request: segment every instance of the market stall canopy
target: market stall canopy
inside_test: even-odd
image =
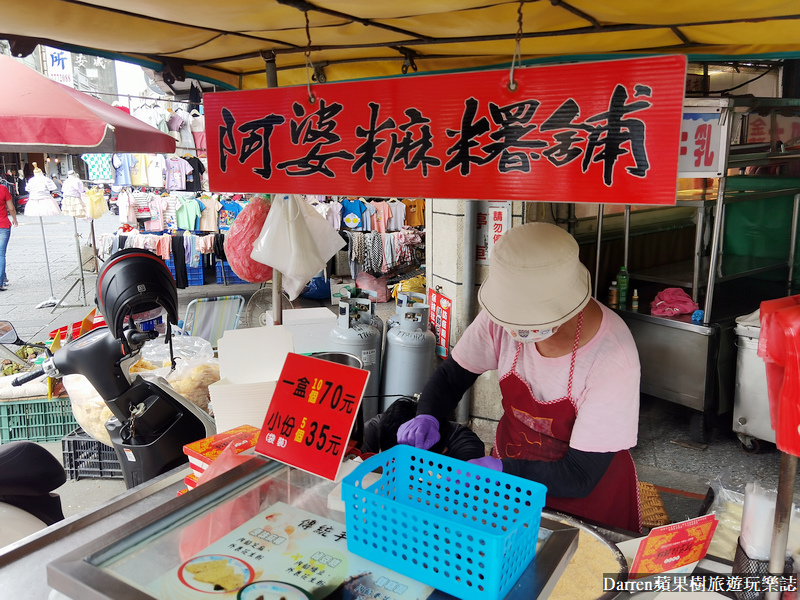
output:
[[[320,82],[495,65],[510,62],[519,33],[522,59],[635,53],[658,54],[682,53],[712,61],[739,57],[783,58],[800,56],[800,7],[795,0],[672,0],[668,2],[642,2],[638,0],[527,0],[523,2],[488,0],[408,0],[400,1],[352,0],[226,0],[82,0],[31,0],[6,4],[0,24],[0,37],[11,41],[14,54],[27,54],[39,43],[83,53],[101,52],[119,58],[126,56],[163,72],[166,83],[188,76],[238,89],[266,88],[265,61],[276,61],[279,86],[307,83],[306,54],[314,68],[310,75]]]
[[[136,152],[173,153],[176,145],[173,138],[121,110],[82,92],[48,79],[14,58],[0,55],[0,77],[7,85],[6,93],[0,94],[0,152],[91,153]]]

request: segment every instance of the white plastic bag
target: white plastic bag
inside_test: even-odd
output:
[[[252,259],[272,267],[282,274],[282,284],[291,301],[296,299],[311,279],[324,268],[328,260],[339,250],[347,244],[325,218],[304,201],[301,196],[293,194],[280,194],[273,198],[272,205],[261,232],[253,246]]]

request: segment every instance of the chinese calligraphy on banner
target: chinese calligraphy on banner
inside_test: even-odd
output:
[[[686,61],[684,56],[660,57],[526,68],[516,71],[517,91],[508,91],[509,70],[502,70],[316,85],[312,103],[305,86],[207,94],[204,98],[209,149],[209,175],[212,188],[240,191],[346,195],[392,196],[578,202],[674,204]]]
[[[367,382],[369,371],[289,352],[272,397],[255,451],[268,457],[331,480],[335,479],[346,450],[350,435]]]
[[[449,298],[429,288],[428,291],[429,317],[429,321],[434,327],[434,331],[436,338],[436,345],[435,349],[436,355],[444,358],[448,357],[449,339],[451,324],[451,319],[452,303]]]
[[[476,218],[477,222],[476,259],[476,264],[489,264],[489,258],[493,247],[502,234],[511,227],[511,219],[512,203],[493,201],[488,202],[482,201],[477,211]]]

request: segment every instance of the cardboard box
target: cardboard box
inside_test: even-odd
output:
[[[294,351],[292,334],[282,326],[271,326],[225,331],[218,344],[218,351],[220,366],[220,380],[212,384],[208,388],[218,431],[226,431],[244,425],[261,428],[273,393],[287,354]]]

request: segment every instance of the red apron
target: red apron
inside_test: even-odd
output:
[[[504,413],[498,425],[493,453],[495,457],[550,461],[559,460],[567,453],[576,415],[572,394],[573,374],[583,318],[583,312],[579,318],[571,359],[570,371],[566,395],[552,402],[543,403],[536,399],[528,386],[516,372],[517,362],[522,344],[518,344],[517,353],[512,368],[500,381]],[[590,494],[583,498],[558,498],[547,496],[546,507],[589,520],[635,532],[641,532],[641,516],[638,483],[635,467],[629,451],[623,450],[616,453],[605,474]]]

